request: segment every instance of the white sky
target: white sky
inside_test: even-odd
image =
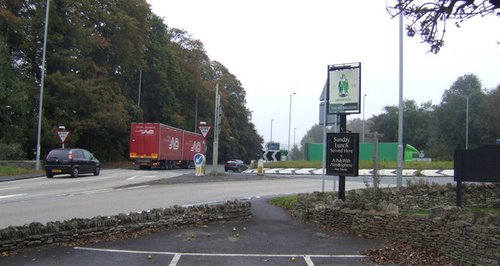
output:
[[[354,0],[346,1],[324,0],[258,0],[246,1],[224,0],[147,0],[155,14],[163,18],[168,26],[183,29],[202,42],[209,57],[221,63],[240,80],[247,94],[247,106],[253,113],[252,121],[267,143],[270,139],[272,118],[272,136],[274,141],[280,142],[285,149],[288,141],[290,94],[296,92],[292,99],[290,142],[298,143],[309,129],[319,122],[319,98],[326,79],[328,65],[355,62],[362,62],[361,95],[366,94],[365,119],[380,113],[385,105],[399,105],[399,18],[391,19],[386,10],[386,2],[392,4],[397,0]],[[448,23],[445,45],[437,56],[428,52],[430,46],[420,43],[420,37],[404,37],[404,99],[414,99],[418,104],[429,101],[439,105],[443,93],[460,76],[471,73],[477,75],[488,90],[496,87],[500,82],[500,38],[499,32],[500,18],[493,16],[469,20],[456,29],[452,21]],[[349,115],[348,119],[361,118],[361,115]]]

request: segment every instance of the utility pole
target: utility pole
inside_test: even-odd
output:
[[[44,30],[44,37],[42,55],[41,77],[40,86],[39,108],[38,121],[37,137],[36,158],[36,170],[40,170],[40,164],[41,142],[41,128],[43,108],[43,97],[44,85],[45,69],[46,53],[47,37],[49,17],[50,4],[50,0],[47,0],[46,5],[46,10]]]
[[[217,83],[216,85],[215,106],[214,129],[214,133],[213,152],[212,173],[213,175],[217,175],[218,159],[218,149],[220,120],[220,104],[219,87]]]
[[[403,11],[399,15],[399,99],[398,132],[398,144],[397,167],[397,180],[396,184],[398,188],[402,186],[403,159],[403,113],[404,109],[403,94],[403,37]],[[399,2],[402,6],[402,0],[399,0]]]

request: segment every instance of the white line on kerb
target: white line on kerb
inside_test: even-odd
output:
[[[364,258],[364,255],[335,255],[313,254],[308,255],[294,254],[245,254],[209,253],[188,253],[170,252],[152,251],[130,250],[106,249],[95,248],[81,247],[75,247],[73,248],[79,250],[96,251],[100,252],[123,253],[136,254],[173,255],[174,257],[168,266],[175,266],[178,262],[182,256],[195,256],[218,257],[297,257],[302,257],[306,261],[307,265],[311,266],[315,265],[310,258]]]

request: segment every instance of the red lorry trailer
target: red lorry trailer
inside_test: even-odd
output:
[[[196,153],[200,153],[205,154],[206,148],[204,139],[201,134],[187,131],[159,123],[132,123],[130,135],[130,158],[134,164],[139,165],[141,169],[149,169],[152,167],[159,167],[163,169],[171,169],[176,166],[186,168],[193,165],[193,158]]]

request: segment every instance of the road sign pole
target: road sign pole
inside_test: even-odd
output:
[[[215,108],[214,127],[214,134],[213,151],[212,172],[213,175],[217,175],[218,157],[218,149],[219,129],[219,108],[220,102],[219,91],[219,87],[217,83],[216,85]]]

